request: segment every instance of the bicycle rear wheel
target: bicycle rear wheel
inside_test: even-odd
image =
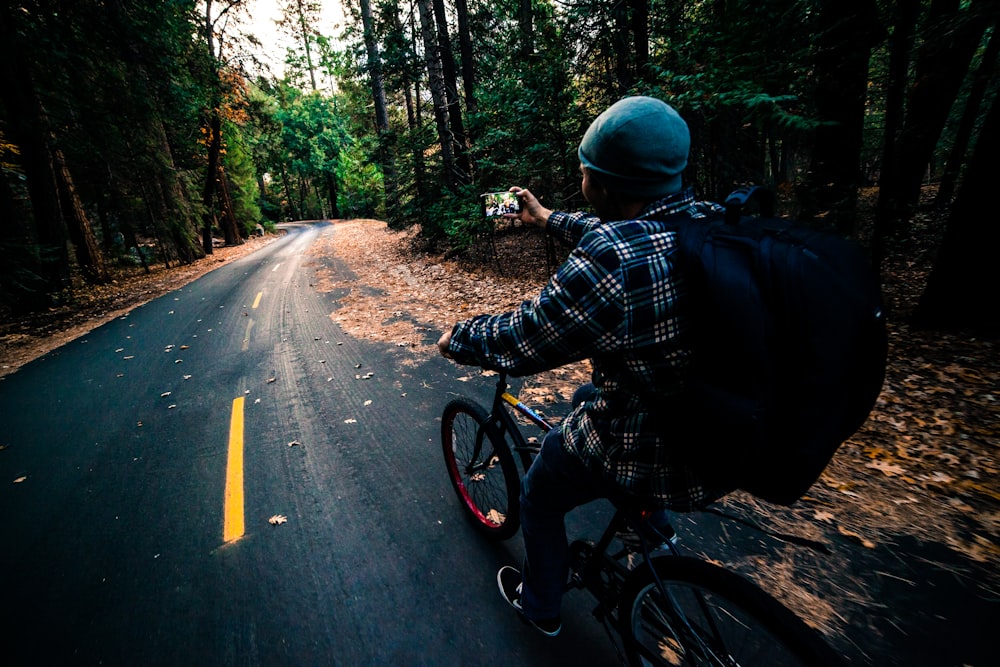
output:
[[[442,418],[442,447],[451,483],[469,518],[481,533],[493,540],[504,540],[514,535],[519,528],[519,511],[520,477],[510,448],[487,421],[487,414],[482,407],[463,398],[451,400],[445,407]]]
[[[794,666],[809,667],[840,664],[838,659],[816,633],[782,604],[741,576],[710,563],[692,558],[673,556],[654,559],[652,563],[666,593],[666,597],[661,593],[650,568],[643,566],[635,570],[626,582],[620,604],[621,624],[629,663],[633,665],[762,666],[773,667]]]

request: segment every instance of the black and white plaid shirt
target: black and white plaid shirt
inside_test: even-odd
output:
[[[651,423],[650,414],[663,408],[663,403],[681,391],[683,373],[690,351],[683,343],[687,322],[685,307],[686,284],[675,265],[676,235],[659,220],[676,216],[703,218],[711,203],[696,202],[690,189],[650,204],[637,219],[606,223],[591,215],[554,212],[548,220],[547,231],[575,248],[539,295],[510,312],[494,316],[481,315],[454,326],[449,351],[458,362],[505,370],[512,375],[528,375],[590,357],[597,398],[578,407],[561,425],[566,449],[646,505],[687,511],[715,499],[720,493],[703,487],[698,475],[683,460],[679,454]]]

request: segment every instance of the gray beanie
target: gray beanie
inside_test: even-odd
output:
[[[579,160],[583,165],[597,174],[598,181],[609,190],[627,195],[656,199],[681,191],[681,173],[687,164],[690,142],[689,131],[685,122],[670,105],[650,97],[637,96],[624,98],[611,106],[596,118],[585,133],[578,150]]]

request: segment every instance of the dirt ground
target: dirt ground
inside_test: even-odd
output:
[[[964,582],[974,578],[987,597],[1000,598],[1000,460],[1000,358],[996,341],[964,335],[913,331],[905,324],[928,267],[928,252],[894,258],[887,269],[886,295],[891,311],[889,368],[883,392],[868,422],[839,451],[809,496],[790,508],[775,508],[738,493],[725,502],[728,507],[751,511],[773,528],[819,539],[834,533],[866,551],[905,537],[945,545],[968,564],[952,574]],[[335,254],[356,276],[345,282],[319,268],[319,290],[340,289],[347,293],[330,317],[349,335],[394,344],[409,351],[415,363],[436,353],[436,336],[456,321],[479,313],[505,311],[540,290],[552,268],[542,235],[522,227],[498,231],[490,247],[455,258],[417,250],[415,231],[394,232],[377,220],[336,221],[333,234],[326,235],[310,251],[318,255]],[[275,240],[272,235],[234,248],[218,248],[215,254],[192,265],[119,276],[118,283],[97,290],[81,288],[69,306],[27,319],[6,318],[0,325],[0,377],[125,312]],[[577,364],[529,379],[520,396],[536,406],[568,399],[576,386],[589,377],[587,364]],[[842,624],[842,611],[804,592],[801,599],[784,599],[796,611],[807,610],[814,625]],[[790,577],[789,563],[754,564],[757,579]],[[867,585],[861,581],[844,595],[865,602]],[[352,289],[360,284],[379,289]]]
[[[827,542],[832,538],[848,545],[833,556],[802,556],[802,549],[793,547],[778,553],[748,555],[734,565],[776,594],[802,617],[832,636],[871,622],[870,631],[884,633],[870,618],[870,610],[888,607],[882,596],[887,579],[910,588],[918,599],[938,574],[974,591],[972,596],[996,599],[1000,588],[1000,490],[997,455],[1000,444],[1000,360],[996,342],[959,335],[912,331],[902,320],[918,296],[925,265],[898,257],[888,266],[886,297],[897,318],[891,323],[889,368],[883,392],[868,422],[841,449],[808,496],[789,508],[769,505],[739,492],[721,502],[722,510],[753,517],[772,530]],[[460,319],[484,312],[501,312],[536,294],[551,273],[543,235],[522,227],[498,231],[493,243],[495,254],[485,248],[460,258],[448,259],[414,250],[414,232],[393,232],[377,220],[339,222],[334,233],[312,249],[317,255],[333,254],[348,264],[357,278],[339,283],[321,270],[318,288],[349,293],[331,316],[348,334],[406,347],[417,360],[436,353],[436,335]],[[581,363],[528,378],[518,395],[534,406],[568,401],[577,385],[589,379],[589,365]],[[959,558],[880,570],[880,560],[907,555],[899,545],[945,545]],[[831,570],[845,575],[836,582],[822,579]],[[941,610],[939,617],[955,623],[954,610]],[[901,628],[901,634],[920,632],[910,626]],[[896,624],[891,608],[884,615]],[[363,285],[379,289],[351,289]]]
[[[877,541],[880,529],[898,530],[907,525],[912,532],[939,535],[943,522],[955,528],[947,542],[976,560],[985,562],[1000,556],[1000,462],[996,459],[1000,442],[1000,364],[996,342],[948,334],[913,331],[897,320],[890,325],[890,361],[884,390],[867,424],[844,447],[821,481],[823,488],[844,498],[865,498],[852,511],[853,516],[832,517],[818,510],[820,522],[843,522],[843,530],[857,533],[860,540]],[[416,355],[435,354],[436,336],[428,336],[428,329],[444,330],[458,320],[483,312],[501,312],[536,294],[548,277],[543,238],[533,231],[519,228],[496,238],[498,261],[492,261],[486,252],[453,260],[413,251],[413,232],[394,232],[374,219],[338,223],[335,233],[313,248],[313,252],[335,254],[349,265],[360,283],[381,288],[377,294],[369,290],[352,290],[332,316],[349,334],[406,346]],[[589,368],[583,363],[534,377],[522,392],[533,404],[569,398],[578,381],[588,377]],[[319,281],[321,290],[352,287],[328,279]],[[956,528],[971,521],[975,527],[971,533]],[[921,520],[921,513],[931,510],[934,520]],[[886,502],[870,502],[881,495]]]

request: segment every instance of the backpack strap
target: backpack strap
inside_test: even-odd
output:
[[[727,224],[735,225],[739,223],[744,211],[749,203],[756,203],[761,217],[773,217],[775,208],[775,197],[773,192],[761,186],[751,186],[735,190],[725,199],[725,220]]]

